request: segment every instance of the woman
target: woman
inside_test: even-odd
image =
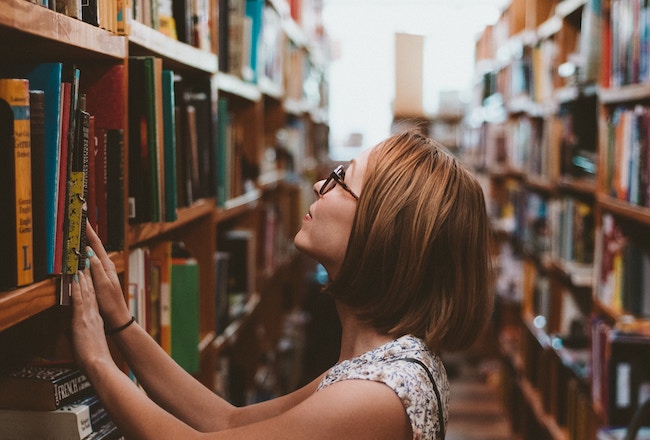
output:
[[[470,173],[433,141],[415,132],[405,132],[392,137],[354,159],[347,169],[337,168],[328,178],[313,185],[317,200],[311,205],[295,238],[296,247],[321,263],[327,270],[332,281],[325,289],[335,300],[343,331],[338,364],[303,388],[273,400],[241,408],[234,407],[201,385],[174,363],[143,329],[134,323],[126,306],[115,269],[93,230],[89,230],[91,277],[88,271],[79,274],[73,289],[73,338],[77,360],[95,387],[97,394],[122,432],[130,439],[186,439],[197,438],[232,439],[444,439],[449,389],[446,374],[438,353],[469,347],[490,316],[492,301],[489,285],[488,224],[482,190]],[[105,327],[131,368],[148,395],[141,393],[113,361],[106,342]]]

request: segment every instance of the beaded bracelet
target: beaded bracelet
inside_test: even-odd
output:
[[[129,326],[135,322],[135,317],[132,316],[130,320],[125,324],[116,328],[112,329],[107,328],[106,330],[105,328],[105,334],[108,335],[113,335],[118,333],[129,327]]]

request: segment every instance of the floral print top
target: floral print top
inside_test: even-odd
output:
[[[441,437],[437,398],[430,380],[423,368],[419,364],[399,359],[414,358],[422,361],[429,367],[440,393],[445,421],[448,417],[449,385],[445,369],[440,358],[430,352],[422,340],[413,336],[407,335],[394,340],[354,358],[346,360],[332,367],[318,386],[318,391],[341,380],[359,379],[376,381],[386,384],[399,396],[411,423],[413,434],[413,440],[434,440]]]

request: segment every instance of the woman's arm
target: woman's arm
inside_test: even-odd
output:
[[[150,397],[164,409],[199,430],[206,431],[218,430],[262,420],[279,414],[301,402],[315,391],[319,378],[296,392],[277,399],[242,408],[235,408],[208,389],[183,369],[137,324],[133,324],[111,337],[140,383]],[[106,253],[100,240],[92,228],[88,225],[88,240],[93,252],[90,258],[90,267],[92,274],[92,281],[87,277],[85,288],[93,291],[92,298],[96,298],[102,316],[108,328],[117,328],[127,322],[131,318],[114,264]]]
[[[317,393],[310,392],[316,381],[295,393],[267,403],[237,410],[220,399],[198,399],[199,405],[191,397],[200,385],[189,384],[183,379],[164,384],[156,379],[150,379],[158,391],[165,387],[165,399],[190,405],[189,409],[173,404],[171,410],[180,412],[184,416],[177,418],[149,398],[118,368],[111,357],[92,283],[88,273],[79,272],[72,289],[72,333],[76,359],[81,368],[86,372],[100,400],[122,433],[132,439],[188,439],[203,438],[237,440],[242,439],[287,440],[300,439],[323,440],[332,438],[361,440],[406,439],[410,434],[408,419],[397,395],[385,385],[369,381],[345,381],[332,385]],[[137,359],[151,354],[158,360],[169,357],[159,355],[157,350],[153,350],[147,334],[137,326],[129,326],[119,338],[129,347],[129,353]],[[146,377],[155,378],[159,369],[163,376],[181,376],[172,362],[166,362],[161,365],[150,364],[151,373]],[[132,344],[143,348],[143,353],[136,355]],[[228,426],[231,419],[239,426],[233,429]],[[189,415],[190,410],[196,410],[197,414]],[[219,431],[204,434],[200,431]]]

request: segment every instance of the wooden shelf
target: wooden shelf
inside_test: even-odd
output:
[[[233,75],[219,72],[217,76],[217,86],[220,91],[230,94],[231,96],[238,97],[251,102],[259,102],[262,97],[262,93],[256,85],[247,83]]]
[[[156,30],[134,20],[131,23],[131,33],[129,37],[129,41],[131,45],[130,55],[154,55],[164,58],[166,62],[176,69],[186,70],[190,67],[200,71],[215,74],[218,70],[218,58],[216,54],[197,48],[169,37]]]
[[[0,293],[0,310],[2,310],[2,314],[0,314],[0,331],[4,330],[22,321],[58,304],[58,294],[59,276],[52,277],[23,287]],[[123,273],[125,266],[123,252],[115,252],[108,254],[116,267],[117,273]]]
[[[243,314],[227,326],[223,333],[215,337],[211,344],[213,349],[218,353],[236,342],[241,330],[248,321],[255,311],[260,303],[262,297],[257,293],[253,293],[248,300],[244,308]]]
[[[595,196],[597,188],[595,179],[577,178],[569,176],[561,176],[558,182],[558,187],[559,189],[583,195],[593,197]]]
[[[47,59],[54,53],[63,58],[71,58],[80,57],[94,59],[107,57],[112,59],[121,60],[127,56],[127,37],[117,35],[84,22],[50,10],[39,5],[23,0],[3,0],[3,4],[0,10],[0,39],[13,42],[2,50],[12,51],[7,55],[14,57],[32,59],[39,57]],[[24,36],[16,39],[16,32],[22,32]]]
[[[555,14],[560,17],[566,17],[577,11],[584,6],[587,2],[587,0],[563,0],[557,4],[555,10]]]
[[[260,201],[262,193],[258,190],[253,190],[241,196],[226,201],[225,206],[216,210],[216,219],[217,223],[223,222],[234,218],[257,207],[259,201]]]
[[[597,199],[598,202],[602,208],[614,214],[618,215],[645,225],[650,226],[650,208],[631,204],[625,201],[620,200],[613,197],[602,194],[598,194]]]
[[[147,241],[158,238],[162,235],[167,234],[205,216],[213,213],[215,209],[215,203],[213,199],[201,199],[190,207],[178,209],[178,216],[177,220],[173,222],[147,223],[132,225],[128,228],[128,243],[132,248]]]
[[[631,102],[650,99],[650,84],[634,84],[626,86],[613,88],[601,88],[599,91],[599,99],[602,103],[607,105]]]

